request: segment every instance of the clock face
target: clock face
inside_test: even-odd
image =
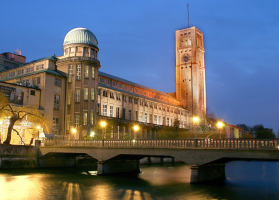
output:
[[[182,58],[183,63],[184,62],[188,62],[190,60],[190,56],[188,55],[184,55]]]

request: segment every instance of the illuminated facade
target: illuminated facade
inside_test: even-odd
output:
[[[31,91],[39,89],[40,95],[38,106],[43,114],[53,120],[53,124],[48,124],[54,134],[63,136],[68,135],[74,126],[78,131],[70,138],[75,139],[81,139],[87,135],[93,130],[100,118],[104,118],[115,121],[113,126],[111,136],[112,139],[121,139],[126,136],[132,136],[138,138],[156,138],[156,129],[165,126],[173,126],[177,120],[180,128],[188,129],[191,124],[189,118],[206,109],[204,57],[203,40],[202,33],[194,27],[190,28],[176,31],[176,93],[169,94],[128,81],[99,71],[101,65],[98,59],[98,41],[92,32],[84,28],[77,28],[70,31],[65,37],[63,45],[63,55],[58,57],[52,56],[23,64],[18,67],[4,70],[0,72],[0,81],[12,84],[16,87],[26,87],[23,99],[25,99],[23,105],[29,105],[33,103],[30,99]],[[133,135],[132,125],[140,123],[141,127],[139,134]]]

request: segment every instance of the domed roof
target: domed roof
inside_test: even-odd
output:
[[[77,43],[89,44],[93,45],[97,47],[98,43],[98,42],[94,34],[89,30],[85,28],[76,28],[71,30],[65,35],[63,46],[70,44]]]

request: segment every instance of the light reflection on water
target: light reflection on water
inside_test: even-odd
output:
[[[89,171],[79,171],[71,169],[51,169],[2,171],[0,174],[0,200],[13,199],[48,199],[53,200],[61,199],[74,200],[93,199],[116,200],[158,200],[169,199],[180,200],[187,199],[191,200],[202,199],[278,199],[279,193],[279,163],[275,162],[231,162],[226,165],[226,174],[227,180],[221,183],[194,185],[190,184],[190,165],[165,165],[141,166],[141,173],[137,176],[97,176],[94,168]]]

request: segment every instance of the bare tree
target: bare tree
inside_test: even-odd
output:
[[[2,92],[0,92],[0,118],[5,117],[9,118],[9,124],[7,133],[7,137],[3,144],[10,144],[11,141],[12,131],[14,131],[20,136],[18,130],[14,129],[14,125],[18,122],[22,121],[28,117],[28,121],[36,123],[40,123],[44,125],[48,122],[47,121],[39,112],[38,108],[35,106],[29,106],[31,107],[25,106],[16,106],[10,103],[9,102],[8,100]],[[49,127],[45,126],[46,130]]]

